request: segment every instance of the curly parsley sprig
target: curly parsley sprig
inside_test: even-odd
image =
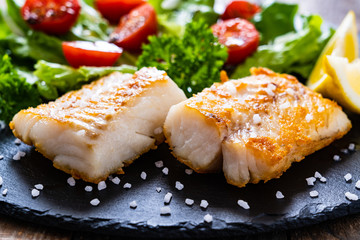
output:
[[[10,122],[15,113],[21,110],[30,106],[35,106],[41,103],[41,99],[37,91],[35,86],[27,82],[26,79],[20,76],[15,68],[14,68],[8,55],[4,55],[3,57],[0,57],[0,119],[6,122]]]
[[[224,64],[227,58],[227,50],[223,45],[219,44],[216,38],[213,34],[209,26],[203,21],[195,21],[186,25],[184,36],[181,39],[173,36],[163,35],[159,37],[153,36],[149,37],[149,44],[143,46],[143,53],[139,58],[137,64],[138,68],[152,66],[165,71],[177,84],[182,89],[188,97],[200,91],[206,87],[209,87],[212,83],[220,80],[220,71]]]

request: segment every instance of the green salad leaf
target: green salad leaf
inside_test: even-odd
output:
[[[62,49],[62,41],[68,41],[83,40],[87,41],[106,40],[109,35],[107,31],[110,29],[107,22],[100,15],[96,10],[82,1],[81,2],[82,7],[77,21],[70,31],[70,32],[62,36],[49,35],[43,32],[31,30],[21,16],[20,11],[23,1],[15,0],[6,0],[7,8],[2,10],[4,20],[3,24],[6,23],[11,32],[7,32],[7,37],[0,39],[0,54],[2,49],[8,49],[17,58],[32,58],[34,63],[38,60],[43,60],[56,63],[65,64],[66,62]],[[0,37],[2,31],[0,29]]]
[[[69,33],[62,37],[63,40],[71,41],[76,40],[92,41],[105,40],[107,41],[109,37],[109,32],[111,32],[111,28],[108,23],[92,6],[88,5],[88,1],[81,1],[81,10],[78,19],[75,24],[71,29]]]
[[[323,32],[321,29],[322,21],[322,17],[315,15],[302,18],[302,27],[298,31],[285,34],[275,38],[273,42],[266,45],[261,45],[253,55],[245,60],[245,62],[237,67],[231,77],[236,79],[250,75],[248,70],[252,67],[266,67],[278,72],[297,74],[304,78],[308,77],[315,63],[323,48],[334,32],[333,30]]]
[[[41,103],[41,99],[37,90],[35,86],[27,82],[25,78],[19,75],[17,71],[12,64],[9,55],[4,55],[0,60],[0,119],[4,120],[6,123],[10,122],[12,118],[17,112],[30,106],[35,106]]]
[[[202,21],[198,22],[194,21],[186,25],[186,30],[182,39],[169,35],[165,35],[158,37],[155,36],[149,37],[149,45],[143,45],[143,53],[139,58],[137,64],[138,68],[149,66],[153,66],[166,71],[171,78],[176,82],[179,87],[183,89],[187,96],[189,96],[202,90],[203,88],[208,87],[214,82],[220,80],[220,71],[227,58],[227,53],[226,48],[217,41],[208,25]]]
[[[149,3],[153,5],[157,13],[158,21],[161,32],[171,35],[175,36],[182,37],[185,31],[185,25],[193,21],[199,21],[200,19],[210,25],[216,22],[219,15],[215,12],[213,8],[214,4],[214,0],[170,0],[149,0]]]
[[[272,41],[277,37],[293,31],[295,31],[295,17],[298,10],[298,4],[292,4],[276,2],[273,2],[268,5],[262,6],[262,11],[258,14],[256,14],[252,20],[256,28],[259,32],[261,36],[261,45],[268,43]]]
[[[2,39],[9,35],[11,32],[11,31],[5,22],[4,18],[3,20],[2,12],[0,10],[0,39]]]
[[[34,74],[39,80],[37,82],[38,90],[41,96],[48,100],[52,100],[56,99],[59,95],[68,91],[78,89],[84,84],[92,81],[109,74],[113,72],[132,73],[136,72],[136,68],[132,66],[125,65],[114,67],[81,67],[77,69],[68,66],[55,63],[48,62],[41,60],[35,65],[35,70]]]

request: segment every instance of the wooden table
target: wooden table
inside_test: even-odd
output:
[[[352,216],[348,216],[340,219],[329,221],[309,227],[294,230],[274,232],[251,236],[245,236],[240,239],[328,239],[360,239],[360,214]],[[113,237],[107,236],[103,236],[90,233],[81,233],[40,226],[35,224],[22,221],[6,216],[0,215],[0,239],[48,239],[52,240],[85,239],[113,239]],[[358,18],[356,23],[360,28],[360,0],[288,0],[284,2],[300,3],[300,11],[304,13],[313,13],[320,14],[326,22],[336,25],[338,25],[346,14],[350,9],[354,10]]]

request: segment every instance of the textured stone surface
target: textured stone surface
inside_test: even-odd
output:
[[[167,149],[167,145],[163,144],[160,148],[145,155],[125,170],[126,174],[121,176],[121,185],[115,185],[110,181],[106,181],[108,187],[99,192],[94,184],[92,193],[84,190],[88,184],[78,180],[73,188],[66,183],[69,176],[52,167],[51,161],[44,158],[32,148],[23,144],[16,145],[13,137],[8,129],[0,133],[0,154],[5,157],[0,163],[0,175],[5,180],[0,190],[8,189],[7,197],[0,195],[0,212],[12,216],[45,225],[80,231],[93,231],[116,235],[130,236],[144,236],[144,232],[150,237],[185,237],[228,236],[240,234],[264,232],[276,229],[281,230],[304,226],[350,214],[360,212],[360,201],[352,202],[347,200],[344,194],[348,191],[360,195],[360,191],[355,189],[355,184],[360,175],[359,161],[360,151],[345,155],[339,151],[350,143],[360,144],[360,126],[356,126],[360,118],[352,118],[354,127],[348,135],[326,148],[308,157],[300,163],[296,163],[279,179],[273,180],[265,184],[251,185],[241,189],[226,184],[224,177],[220,174],[205,175],[197,174],[188,175],[183,171],[187,168],[175,160]],[[174,195],[169,205],[171,212],[171,216],[160,216],[160,208],[164,206],[163,197],[168,191]],[[315,186],[309,187],[306,183],[305,178],[313,176],[316,170],[328,179],[326,183],[315,182]],[[31,198],[31,189],[38,183],[44,184],[44,189],[37,198]],[[164,160],[164,167],[169,167],[169,176],[162,175],[161,169],[155,167],[154,161]],[[19,150],[26,151],[26,156],[19,161],[15,161],[11,158]],[[251,207],[248,211],[237,205],[238,198],[247,201]],[[214,219],[211,224],[204,223],[203,218],[208,212]],[[202,199],[209,201],[209,207],[204,211],[199,205]],[[354,176],[352,182],[346,183],[343,177],[348,172]],[[185,186],[181,192],[175,189],[175,181],[179,181]],[[98,207],[91,206],[90,201],[96,197],[101,201]],[[317,190],[320,196],[312,199],[308,193],[312,190]],[[184,203],[186,198],[195,199],[194,205],[190,207]],[[339,154],[343,160],[335,163],[332,159],[334,154]],[[285,199],[278,199],[274,196],[278,190],[284,194]],[[132,189],[123,189],[123,183],[132,183]],[[138,208],[130,209],[129,203],[135,200]],[[140,178],[141,171],[148,173],[145,181]],[[156,190],[157,186],[163,188],[159,194]]]

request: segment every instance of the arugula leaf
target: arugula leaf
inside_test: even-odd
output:
[[[158,21],[160,27],[160,31],[164,33],[179,37],[182,37],[185,31],[185,25],[193,21],[199,21],[200,19],[210,25],[216,22],[219,15],[215,12],[213,8],[214,4],[214,0],[182,0],[184,1],[176,0],[149,0],[149,3],[153,5],[157,13]]]
[[[269,5],[263,6],[262,10],[259,14],[255,15],[252,21],[257,29],[261,35],[261,45],[270,42],[279,36],[290,32],[295,31],[294,21],[296,14],[298,10],[298,4],[291,4],[276,2],[274,2]]]
[[[81,67],[77,69],[68,66],[55,63],[45,62],[47,61],[40,60],[35,66],[35,70],[34,74],[39,80],[37,83],[38,89],[41,96],[48,100],[56,99],[59,95],[68,91],[78,89],[84,84],[109,74],[113,72],[132,73],[136,72],[136,68],[132,66],[125,65],[114,67]]]
[[[192,94],[200,91],[204,88],[209,86],[214,82],[220,80],[220,71],[227,58],[227,53],[226,48],[217,41],[208,25],[203,21],[196,22],[195,21],[186,25],[186,29],[182,39],[168,35],[164,35],[160,37],[150,36],[148,45],[143,45],[143,53],[139,58],[137,64],[139,68],[147,66],[153,66],[166,71],[171,78],[176,82],[179,87],[183,89],[187,96],[191,96]]]
[[[231,77],[236,79],[249,75],[249,69],[252,67],[267,67],[277,72],[294,73],[306,78],[308,77],[317,58],[320,54],[323,48],[334,32],[333,30],[322,32],[321,28],[322,20],[320,16],[312,15],[313,16],[303,17],[303,22],[301,30],[283,35],[276,38],[271,44],[259,46],[258,50],[242,64],[237,67]]]
[[[25,78],[21,77],[15,69],[12,64],[9,55],[4,55],[0,60],[0,119],[4,120],[6,123],[10,122],[12,118],[17,112],[21,110],[31,106],[35,106],[41,103],[41,100],[36,88],[25,80]]]

